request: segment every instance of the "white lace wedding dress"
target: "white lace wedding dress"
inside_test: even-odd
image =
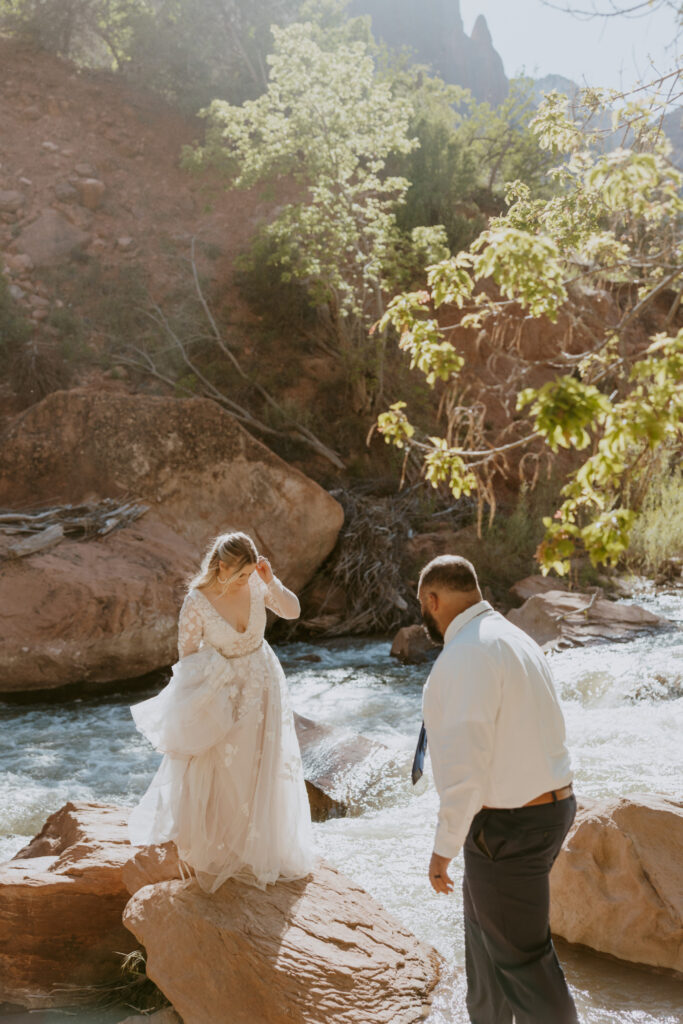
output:
[[[267,607],[290,618],[297,598],[275,578],[267,587],[255,571],[249,578],[251,603],[247,628],[242,634],[232,627],[200,590],[192,589],[185,598],[179,618],[179,661],[173,666],[171,682],[156,696],[130,708],[137,728],[164,756],[151,785],[128,819],[131,844],[139,846],[175,841],[181,860],[193,868],[201,887],[212,892],[231,876],[262,887],[279,879],[303,878],[312,870],[314,858],[310,811],[285,677],[278,659],[264,638]]]

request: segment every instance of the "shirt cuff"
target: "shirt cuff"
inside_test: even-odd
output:
[[[455,858],[462,848],[465,837],[451,833],[443,826],[438,826],[436,831],[433,850],[437,855],[446,858],[451,859]]]

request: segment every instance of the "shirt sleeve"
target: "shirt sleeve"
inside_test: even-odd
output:
[[[178,627],[178,651],[180,660],[199,649],[203,633],[203,620],[196,601],[192,598],[192,593],[188,593],[181,608]]]
[[[445,650],[435,664],[425,691],[423,709],[433,773],[440,804],[433,852],[443,857],[454,858],[461,849],[474,816],[481,808],[483,794],[492,758],[496,719],[500,705],[502,676],[500,668],[492,657],[479,648],[457,645],[457,651]]]
[[[300,614],[300,604],[297,596],[282,584],[278,577],[273,577],[271,583],[264,586],[264,596],[265,606],[284,619],[297,619]]]

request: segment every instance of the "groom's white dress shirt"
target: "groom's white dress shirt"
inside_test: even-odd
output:
[[[483,805],[496,808],[517,808],[548,791],[559,789],[571,782],[570,759],[565,744],[565,724],[544,653],[530,637],[495,611],[487,601],[480,601],[453,619],[444,633],[444,646],[424,687],[423,712],[435,784],[441,801],[434,847],[436,854],[452,859],[461,849],[473,818]]]

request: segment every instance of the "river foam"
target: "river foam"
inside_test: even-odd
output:
[[[320,852],[357,881],[423,939],[436,945],[448,960],[448,971],[438,990],[430,1020],[431,1024],[464,1024],[464,943],[460,901],[461,857],[452,864],[457,888],[453,898],[436,897],[425,879],[438,803],[428,772],[416,791],[410,784],[410,766],[421,718],[421,689],[429,667],[401,666],[391,659],[387,641],[341,640],[318,645],[292,644],[278,650],[287,674],[295,710],[310,718],[379,740],[389,749],[381,785],[352,793],[351,816],[314,826]],[[682,799],[683,692],[677,688],[683,676],[683,634],[675,631],[646,636],[626,644],[604,644],[549,656],[566,718],[579,800],[647,791]],[[97,800],[132,805],[145,789],[160,759],[135,731],[128,709],[131,696],[119,694],[56,705],[0,706],[4,742],[0,748],[0,858],[9,858],[41,828],[47,816],[69,800]],[[584,1024],[680,1024],[683,983],[559,946]],[[683,600],[678,596],[644,600],[649,608],[683,623]],[[70,1019],[80,1024],[101,1024],[103,1016],[85,1011]]]

